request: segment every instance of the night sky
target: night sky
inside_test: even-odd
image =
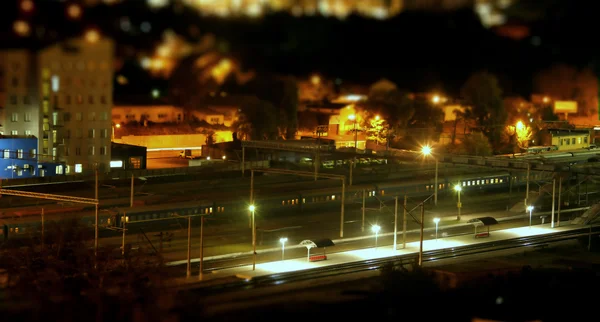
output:
[[[509,26],[527,26],[530,34],[518,40],[500,36],[493,30],[483,28],[475,14],[470,9],[448,13],[408,12],[386,21],[378,21],[352,16],[342,21],[332,18],[312,17],[294,18],[284,14],[270,15],[261,19],[221,19],[202,17],[193,9],[171,7],[155,11],[149,10],[143,1],[129,1],[120,5],[86,8],[81,21],[64,20],[64,1],[36,1],[36,10],[28,14],[19,13],[15,4],[3,3],[3,18],[0,26],[2,47],[12,47],[20,45],[23,39],[18,40],[11,31],[13,20],[20,18],[44,26],[43,36],[33,37],[38,44],[78,34],[87,28],[94,27],[116,39],[119,45],[117,55],[128,63],[122,71],[137,88],[128,89],[146,93],[150,83],[142,70],[133,65],[138,64],[137,53],[154,51],[164,30],[171,29],[192,41],[197,40],[190,30],[193,25],[203,34],[209,32],[216,35],[220,50],[241,60],[243,67],[302,77],[314,72],[345,81],[368,84],[385,77],[397,83],[399,87],[414,91],[434,90],[456,95],[470,73],[480,70],[487,70],[498,75],[506,95],[529,95],[532,90],[532,75],[539,70],[560,62],[595,68],[595,60],[600,56],[595,34],[598,29],[594,10],[585,6],[588,2],[551,0],[545,1],[521,0],[519,5],[509,10]],[[122,30],[120,22],[126,16],[134,28],[127,33]],[[151,22],[151,31],[143,32],[135,28],[145,21]]]

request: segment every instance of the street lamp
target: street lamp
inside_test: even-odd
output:
[[[252,233],[252,237],[253,257],[253,270],[255,270],[256,262],[256,239],[255,220],[255,209],[256,209],[254,205],[250,205],[248,209],[251,213],[251,219]]]
[[[115,128],[119,129],[121,126],[121,124],[119,123],[115,124],[112,127],[112,141],[114,141],[115,137]]]
[[[527,207],[527,211],[529,211],[529,226],[531,229],[532,223],[532,212],[534,208],[534,207],[530,205],[530,206]]]
[[[372,228],[372,230],[375,234],[375,249],[377,249],[378,235],[379,230],[380,232],[381,227],[378,225],[373,225]]]
[[[352,114],[348,116],[348,119],[354,122],[354,126],[355,144],[355,152],[357,149],[357,131],[356,127],[357,123],[356,115]]]
[[[434,158],[435,162],[435,170],[434,189],[434,205],[437,205],[438,195],[438,160],[432,153],[432,149],[430,146],[426,145],[422,147],[422,154],[427,157],[427,156],[431,156]]]
[[[285,238],[280,238],[279,240],[282,245],[282,261],[284,260],[285,244],[288,240],[288,238],[287,238],[283,237]]]
[[[454,189],[458,194],[457,210],[458,210],[457,220],[460,221],[461,217],[461,210],[462,206],[460,197],[462,189],[463,188],[459,185],[455,185]]]
[[[434,218],[433,220],[435,224],[435,238],[437,242],[438,236],[438,225],[440,221],[440,218]]]

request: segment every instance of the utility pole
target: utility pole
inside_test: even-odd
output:
[[[251,186],[250,193],[250,201],[249,199],[250,205],[254,205],[254,170],[251,170],[251,178],[250,182]],[[249,228],[252,228],[252,221],[253,219],[251,218],[252,214],[250,212],[249,217]]]
[[[341,206],[341,210],[340,229],[340,238],[343,238],[344,224],[344,213],[345,193],[345,178],[342,178],[342,187]]]
[[[191,216],[188,216],[188,231],[187,260],[187,268],[186,275],[188,278],[191,277]]]
[[[200,230],[200,255],[199,274],[199,280],[202,280],[203,278],[203,247],[204,241],[203,236],[204,220],[204,216],[200,216],[201,221]]]
[[[424,203],[421,203],[421,217],[420,238],[419,257],[419,267],[422,267],[423,257],[423,248],[424,228],[424,213],[425,215],[424,207]]]
[[[98,246],[99,232],[99,216],[98,209],[99,211],[98,198],[98,170],[96,166],[95,173],[95,198],[97,202],[96,201],[95,210],[95,225],[94,230],[95,230],[94,251],[95,259],[97,259]]]
[[[365,215],[366,197],[366,192],[364,188],[362,191],[362,219],[361,232],[364,232],[365,224]]]
[[[42,253],[44,251],[45,241],[45,222],[44,209],[42,206],[41,213],[41,249]]]
[[[350,160],[349,163],[350,163],[349,176],[349,186],[352,186],[352,182],[353,170],[354,163],[353,160]]]
[[[554,228],[555,224],[554,222],[555,218],[554,219],[555,203],[555,195],[556,181],[557,180],[553,179],[552,200],[552,204],[551,217],[551,228]]]
[[[434,193],[434,205],[436,205],[437,207],[438,195],[438,165],[439,163],[437,157],[435,157],[435,177],[434,184],[435,182]]]
[[[528,163],[527,166],[527,173],[526,178],[527,176],[526,189],[526,195],[524,201],[525,208],[529,207],[528,206],[529,189],[530,175],[530,163]]]
[[[126,226],[127,216],[125,212],[123,215],[122,226],[123,226],[122,243],[122,250],[123,260],[125,260],[124,255],[125,257],[125,252],[126,234]]]
[[[242,177],[244,177],[245,169],[245,147],[242,146],[242,160],[241,167]]]
[[[130,207],[133,208],[134,202],[134,176],[132,171],[131,178],[131,190],[130,203]]]
[[[407,248],[406,247],[406,242],[407,224],[407,197],[405,194],[404,199],[404,203],[403,222],[403,249]]]
[[[559,179],[558,199],[557,218],[557,227],[560,227],[560,219],[561,201],[562,183],[562,176],[560,176]]]
[[[398,198],[396,195],[395,199],[395,203],[394,222],[394,241],[393,250],[396,251],[397,247],[397,230],[398,212]]]

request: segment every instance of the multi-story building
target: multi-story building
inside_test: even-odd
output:
[[[66,164],[66,173],[78,173],[90,171],[97,167],[101,171],[109,171],[110,155],[112,89],[114,44],[111,40],[99,37],[96,32],[85,37],[66,40],[39,50],[11,50],[0,52],[0,122],[3,134],[33,136],[38,138],[38,160],[43,161],[61,162]]]

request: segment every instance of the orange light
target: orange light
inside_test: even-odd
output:
[[[88,30],[85,35],[85,38],[88,42],[93,43],[97,42],[100,38],[100,35],[98,31],[91,29],[93,30]]]
[[[121,126],[118,122],[115,126],[117,129],[121,127]]]
[[[34,5],[33,1],[29,0],[23,0],[20,5],[21,10],[25,12],[30,12],[34,9]]]
[[[316,86],[320,84],[321,83],[321,79],[320,76],[316,75],[313,75],[311,78],[311,83]]]
[[[67,8],[67,14],[69,18],[73,19],[77,19],[81,17],[82,11],[81,7],[77,4],[70,4]]]
[[[20,36],[25,36],[29,35],[30,31],[30,26],[26,21],[20,20],[18,20],[14,22],[13,26],[13,30]]]

